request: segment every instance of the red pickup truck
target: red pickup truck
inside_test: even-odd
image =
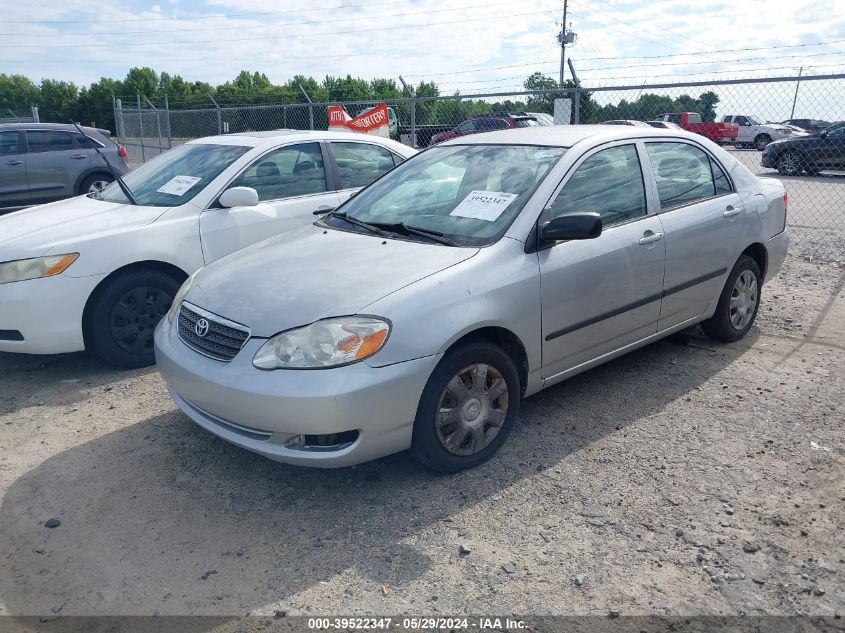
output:
[[[737,137],[739,133],[739,128],[738,124],[719,122],[703,122],[700,114],[692,112],[683,112],[679,113],[666,113],[658,115],[657,120],[675,123],[685,130],[699,134],[717,143],[726,143],[733,142]]]

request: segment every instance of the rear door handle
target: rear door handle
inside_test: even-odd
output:
[[[644,235],[639,241],[639,245],[646,245],[654,243],[662,239],[664,234],[661,231],[656,233],[652,233],[649,235]]]
[[[87,155],[85,154],[76,154],[70,156],[71,159],[78,160],[87,158]]]
[[[733,218],[741,213],[741,209],[736,208],[731,205],[728,205],[722,215],[725,218]]]
[[[4,163],[7,165],[11,166],[15,166],[23,164],[24,161],[20,160],[11,160]]]

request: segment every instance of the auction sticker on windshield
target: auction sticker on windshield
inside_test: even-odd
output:
[[[490,222],[496,221],[518,194],[512,193],[488,191],[473,191],[460,202],[449,215],[453,216],[484,220]]]
[[[157,190],[157,192],[167,194],[178,196],[182,196],[203,178],[198,177],[177,175]]]

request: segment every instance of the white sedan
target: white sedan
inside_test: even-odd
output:
[[[283,130],[219,136],[195,140],[168,151],[123,176],[129,196],[116,181],[98,195],[83,196],[0,216],[0,352],[57,353],[90,350],[116,366],[135,367],[153,363],[153,331],[183,281],[200,267],[244,247],[308,223],[345,201],[349,196],[416,152],[410,148],[388,139],[351,133]]]

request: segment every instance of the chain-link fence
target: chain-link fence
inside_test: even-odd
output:
[[[19,123],[39,123],[39,118],[38,107],[32,105],[31,107],[1,110],[0,111],[0,124]]]
[[[506,128],[542,124],[584,124],[613,122],[634,125],[678,125],[704,135],[724,145],[732,155],[757,175],[780,177],[789,192],[789,223],[794,237],[794,249],[803,256],[845,261],[845,126],[821,131],[844,118],[845,75],[829,75],[625,86],[579,86],[567,89],[426,97],[422,96],[340,103],[352,117],[378,103],[387,103],[392,112],[391,136],[404,143],[422,148],[452,137]],[[327,106],[339,103],[277,103],[220,107],[210,96],[208,108],[170,109],[166,98],[155,103],[139,95],[131,105],[116,99],[115,110],[118,136],[129,151],[130,163],[140,163],[186,140],[218,134],[281,129],[327,129]]]

